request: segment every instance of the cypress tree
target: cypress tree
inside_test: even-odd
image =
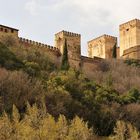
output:
[[[117,46],[115,42],[115,45],[114,45],[112,54],[113,58],[117,58]]]
[[[67,40],[65,38],[64,48],[63,53],[61,66],[61,70],[68,70],[69,68],[68,55],[67,44]]]

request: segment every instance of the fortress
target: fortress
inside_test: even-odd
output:
[[[62,54],[63,56],[64,43],[66,39],[67,41],[68,57],[70,66],[76,69],[79,69],[89,76],[91,76],[95,69],[99,69],[100,64],[106,59],[110,59],[114,58],[113,54],[113,52],[115,48],[116,58],[119,59],[140,59],[140,20],[136,19],[130,21],[119,26],[120,38],[120,44],[118,47],[117,37],[116,37],[109,35],[103,35],[92,40],[88,42],[87,49],[88,47],[88,57],[82,56],[81,53],[81,36],[80,34],[64,31],[58,32],[60,33],[55,34],[55,45],[53,46],[48,45],[44,44],[34,41],[28,39],[20,38],[18,34],[19,30],[14,28],[2,25],[0,25],[0,41],[4,38],[9,37],[7,36],[13,37],[16,41],[20,45],[24,47],[33,47],[31,46],[38,47],[42,47],[46,52],[50,53],[53,58],[54,62],[59,66],[61,64]]]

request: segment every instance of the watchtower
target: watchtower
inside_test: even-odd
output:
[[[88,42],[88,57],[92,57],[90,58],[97,57],[105,59],[108,59],[112,58],[113,54],[112,56],[113,52],[113,48],[116,44],[117,46],[117,38],[109,35],[103,34],[105,35],[103,35]]]
[[[18,38],[18,32],[19,30],[14,28],[2,25],[0,25],[0,39],[6,36],[11,36],[15,38]]]
[[[125,54],[126,50],[131,49],[129,48],[135,47],[139,45],[140,45],[140,20],[136,19],[135,19],[133,20],[132,20],[123,24],[122,23],[119,27],[120,35],[120,56],[122,56],[126,54],[126,52]]]
[[[78,60],[80,59],[81,53],[81,35],[79,34],[74,33],[65,31],[62,31],[56,34],[55,35],[55,47],[59,49],[62,55],[63,53],[65,40],[67,40],[67,45],[68,55],[69,59]]]

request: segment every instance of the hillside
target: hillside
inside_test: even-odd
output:
[[[87,78],[82,72],[70,68],[67,70],[63,70],[59,67],[51,60],[51,56],[46,52],[42,51],[41,48],[33,48],[31,47],[27,48],[13,44],[7,45],[3,43],[0,43],[0,110],[1,114],[0,119],[0,139],[5,140],[25,139],[62,140],[93,140],[97,139],[96,136],[109,137],[106,139],[117,140],[122,139],[138,140],[140,128],[140,121],[139,117],[140,113],[140,62],[132,60],[123,61],[121,60],[112,60],[103,62],[100,70],[94,72],[92,80]]]

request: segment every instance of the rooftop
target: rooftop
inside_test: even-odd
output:
[[[130,23],[136,22],[140,22],[140,19],[135,19],[131,20],[120,25],[120,27]]]
[[[2,27],[15,30],[18,31],[19,31],[19,29],[13,28],[8,26],[2,25],[0,23],[0,27]]]
[[[89,41],[87,42],[89,43],[96,40],[107,37],[107,38],[111,38],[116,39],[118,38],[110,35],[104,34],[100,36]]]
[[[62,33],[63,34],[70,36],[82,36],[79,34],[67,31],[62,30],[62,31],[59,32],[54,35],[58,35]]]

